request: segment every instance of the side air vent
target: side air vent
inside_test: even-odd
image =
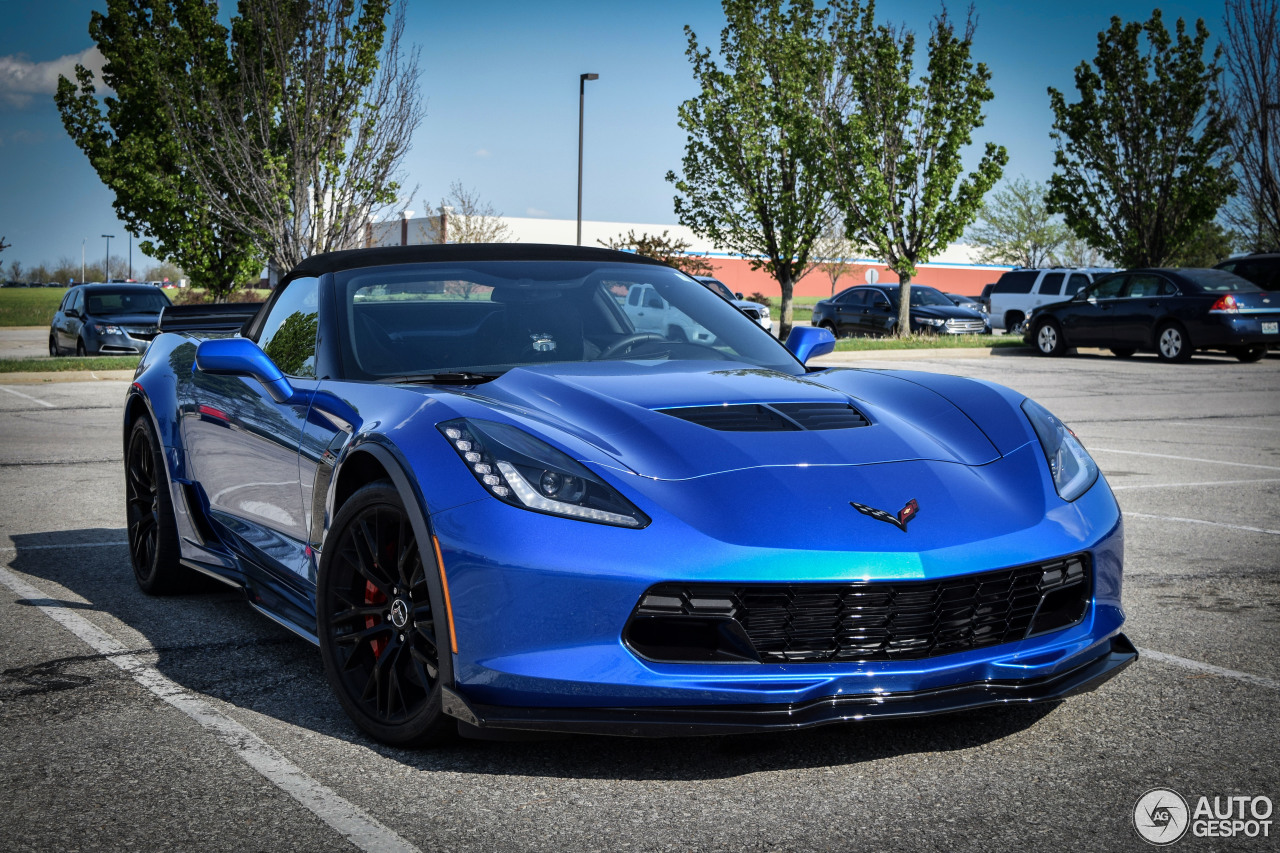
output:
[[[773,403],[769,404],[746,404],[659,409],[658,412],[716,430],[754,432],[845,429],[870,425],[868,420],[854,406],[844,403]]]

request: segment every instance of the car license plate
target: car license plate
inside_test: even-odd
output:
[[[1261,329],[1263,334],[1280,334],[1280,321],[1275,321],[1271,322],[1261,322]]]

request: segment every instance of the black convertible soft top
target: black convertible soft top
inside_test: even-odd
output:
[[[318,254],[302,261],[287,274],[290,279],[305,275],[314,276],[356,268],[396,264],[436,262],[449,263],[479,261],[587,261],[662,265],[660,261],[635,254],[603,248],[545,244],[495,243],[472,243],[468,244],[432,244],[355,249]]]

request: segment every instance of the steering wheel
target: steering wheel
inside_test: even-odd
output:
[[[627,335],[611,344],[602,351],[598,357],[600,359],[609,359],[643,342],[652,340],[661,341],[667,341],[664,335],[651,332],[640,332]]]

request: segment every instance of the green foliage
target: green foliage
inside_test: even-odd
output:
[[[248,236],[210,212],[209,196],[191,176],[191,158],[201,157],[206,148],[183,150],[173,132],[165,100],[191,100],[202,87],[227,86],[231,67],[223,49],[225,30],[216,20],[217,6],[197,0],[107,0],[107,13],[93,12],[88,31],[106,60],[101,80],[113,93],[99,100],[92,72],[77,65],[75,83],[60,76],[55,99],[66,131],[88,158],[104,184],[115,193],[114,209],[132,233],[152,237],[139,243],[142,252],[171,261],[189,271],[192,282],[220,294],[230,289],[236,281],[256,273],[262,266]],[[206,58],[198,69],[184,59],[198,52]]]
[[[714,274],[714,267],[702,256],[688,253],[692,245],[685,240],[671,237],[666,229],[660,235],[651,235],[644,233],[638,236],[630,229],[625,236],[620,235],[607,241],[596,241],[601,245],[611,249],[634,252],[639,255],[655,259],[684,272],[692,276],[703,275],[709,276]]]
[[[975,260],[981,263],[1010,265],[1028,268],[1036,268],[1048,265],[1069,236],[1069,232],[1063,223],[1048,212],[1044,196],[1046,187],[1021,177],[1009,181],[1005,187],[990,194],[980,207],[976,221],[970,229],[966,238],[971,245],[980,248]]]
[[[0,373],[64,372],[77,371],[135,370],[140,360],[140,356],[100,356],[87,358],[69,357],[11,358],[0,359]]]
[[[962,178],[964,150],[973,142],[973,131],[984,124],[983,105],[992,98],[987,67],[970,59],[974,27],[971,19],[961,36],[944,9],[931,26],[926,73],[914,83],[915,36],[912,32],[874,23],[874,2],[861,7],[858,0],[835,0],[834,36],[847,94],[844,109],[829,116],[830,143],[835,156],[836,200],[844,216],[847,237],[871,248],[898,276],[904,289],[898,328],[908,329],[909,287],[918,265],[956,241],[976,216],[984,195],[999,180],[1008,155],[1003,146],[987,143],[976,169]]]
[[[1109,29],[1098,35],[1098,51],[1092,65],[1083,61],[1074,72],[1079,101],[1068,105],[1062,93],[1051,87],[1048,91],[1054,114],[1055,168],[1047,198],[1050,211],[1061,213],[1075,234],[1123,267],[1164,266],[1211,219],[1236,187],[1226,153],[1231,121],[1220,108],[1218,88],[1220,48],[1208,64],[1203,58],[1209,33],[1202,19],[1196,22],[1194,37],[1187,33],[1183,19],[1177,20],[1176,39],[1170,35],[1157,8],[1146,23],[1125,23],[1113,16]]]
[[[314,377],[314,361],[318,323],[318,314],[298,311],[288,316],[267,343],[264,351],[286,375]]]
[[[1204,222],[1200,227],[1167,261],[1167,266],[1201,268],[1209,268],[1226,259],[1236,250],[1239,235],[1226,229],[1216,221]]]
[[[807,270],[813,245],[831,216],[830,162],[821,128],[835,56],[824,34],[828,12],[815,9],[812,0],[763,0],[721,0],[728,25],[721,33],[722,68],[687,26],[688,54],[700,92],[678,108],[679,124],[688,134],[681,176],[669,171],[667,178],[679,192],[673,203],[680,222],[722,247],[751,259],[752,267],[766,269],[778,282],[782,293],[780,325],[784,338],[791,328],[793,283]]]
[[[983,335],[933,335],[916,333],[899,337],[861,337],[843,338],[837,341],[836,348],[837,352],[856,351],[963,348],[970,349],[990,349],[1014,347],[1024,347],[1025,343],[1018,337]]]

